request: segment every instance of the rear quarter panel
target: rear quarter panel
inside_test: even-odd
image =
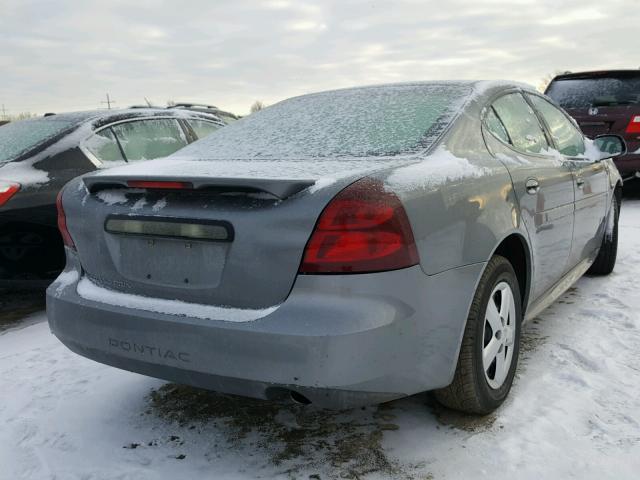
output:
[[[424,272],[430,276],[460,266],[488,261],[501,241],[515,231],[527,239],[526,232],[521,224],[519,212],[510,176],[504,165],[492,157],[487,150],[482,137],[480,117],[484,97],[480,96],[469,104],[437,147],[419,163],[397,169],[389,173],[384,179],[387,187],[400,196],[409,217],[420,256],[421,265]]]

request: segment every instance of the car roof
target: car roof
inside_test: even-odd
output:
[[[552,81],[571,79],[585,79],[607,77],[615,76],[616,77],[640,77],[640,69],[633,70],[631,69],[622,69],[618,70],[601,70],[593,71],[573,72],[569,72],[555,76]]]
[[[64,121],[76,125],[88,122],[92,122],[94,129],[115,121],[127,120],[140,117],[141,118],[152,117],[156,116],[182,118],[199,118],[221,122],[221,119],[211,113],[203,112],[199,112],[183,109],[179,109],[173,110],[161,108],[135,108],[133,109],[103,110],[97,110],[61,113],[57,114],[48,114],[42,117],[31,119],[37,121]]]
[[[509,86],[522,86],[523,84],[514,81],[502,80],[454,80],[434,80],[422,81],[396,82],[350,87],[311,93],[306,95],[318,95],[327,93],[354,90],[381,89],[392,87],[413,87],[439,85],[457,85],[475,87],[480,85],[489,84],[508,87]]]
[[[490,96],[498,91],[509,89],[520,89],[526,91],[536,92],[535,88],[528,84],[520,82],[507,80],[433,80],[431,81],[423,81],[401,82],[350,87],[304,94],[296,97],[295,96],[282,101],[287,101],[295,98],[313,96],[323,96],[335,93],[354,91],[381,90],[397,87],[446,86],[465,86],[469,88],[470,94],[470,98],[479,98],[483,96]]]
[[[233,113],[222,110],[214,106],[209,106],[196,104],[178,103],[178,104],[167,107],[168,110],[179,110],[197,112],[229,117],[233,118],[237,120],[241,118]]]

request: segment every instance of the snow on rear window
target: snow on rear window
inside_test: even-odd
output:
[[[640,73],[632,77],[607,77],[576,79],[565,79],[553,81],[546,93],[549,96],[564,108],[583,108],[609,106],[632,105],[640,105]]]
[[[236,159],[263,158],[284,159],[335,156],[361,157],[368,156],[389,156],[412,152],[428,147],[452,120],[472,91],[472,85],[461,83],[435,83],[414,85],[393,85],[348,89],[302,96],[289,99],[251,115],[215,132],[206,138],[180,151],[176,156],[197,159]]]
[[[16,158],[22,153],[35,147],[54,137],[60,133],[74,125],[74,123],[60,120],[36,119],[34,120],[24,120],[10,123],[0,127],[0,165]]]

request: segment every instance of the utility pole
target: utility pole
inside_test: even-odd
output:
[[[116,101],[110,98],[109,93],[107,93],[106,96],[106,101],[102,101],[101,104],[107,104],[107,108],[110,110],[111,109],[111,105],[112,103],[116,103]]]
[[[5,106],[6,105],[2,104],[2,115],[3,119],[4,119],[8,118],[6,116],[6,111]]]

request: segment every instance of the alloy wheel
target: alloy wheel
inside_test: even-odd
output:
[[[486,309],[484,327],[482,358],[483,368],[486,380],[492,389],[498,389],[504,384],[510,369],[513,358],[516,322],[515,302],[513,292],[510,286],[507,282],[502,281],[496,285],[492,292]]]

